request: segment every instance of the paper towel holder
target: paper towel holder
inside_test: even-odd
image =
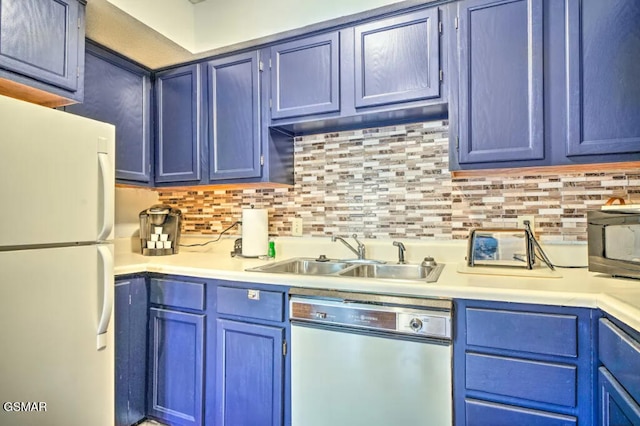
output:
[[[250,259],[266,258],[266,255],[257,255],[253,256],[243,255],[242,252],[242,238],[237,238],[234,242],[233,252],[232,250],[230,253],[231,257],[236,257]]]
[[[241,252],[241,257],[246,258],[259,258],[268,255],[268,210],[265,208],[257,208],[251,203],[247,208],[242,209]]]

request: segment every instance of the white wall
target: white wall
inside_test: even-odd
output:
[[[116,187],[115,192],[115,227],[114,232],[115,238],[127,238],[135,235],[139,235],[139,213],[153,205],[158,203],[158,195],[154,190],[143,188],[128,188]]]
[[[195,11],[193,5],[187,0],[107,0],[107,1],[163,35],[189,51],[194,52],[196,44],[195,39]]]
[[[193,5],[187,0],[107,0],[107,1],[191,52],[198,53],[290,30],[316,23],[400,2],[398,0],[209,0]]]

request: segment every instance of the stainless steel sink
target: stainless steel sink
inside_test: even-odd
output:
[[[434,267],[425,267],[418,264],[367,264],[365,265],[358,265],[341,271],[338,275],[343,276],[382,279],[388,279],[411,280],[432,282],[436,281],[444,265],[438,265]]]
[[[349,263],[333,260],[318,260],[310,258],[294,258],[286,260],[268,264],[258,267],[247,269],[249,271],[275,273],[282,273],[308,275],[329,275],[334,274],[351,265]]]
[[[247,269],[245,271],[272,273],[307,275],[330,276],[404,280],[427,282],[436,282],[444,265],[439,265],[432,267],[428,267],[417,264],[385,264],[379,261],[371,260],[347,260],[300,258],[294,258]]]

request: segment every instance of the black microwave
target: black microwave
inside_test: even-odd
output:
[[[589,271],[599,272],[615,276],[636,278],[640,279],[640,209],[631,208],[627,210],[613,210],[587,211],[588,262]]]

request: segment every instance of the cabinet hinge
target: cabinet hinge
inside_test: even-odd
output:
[[[455,26],[456,31],[459,27],[459,18],[457,17],[455,17],[454,21],[455,25]]]
[[[439,79],[442,83],[444,75],[443,70],[440,70],[439,73]]]
[[[259,61],[259,71],[261,71],[262,72],[264,68],[264,65],[263,61]]]
[[[262,154],[260,157],[260,165],[263,166],[264,164],[264,157]]]
[[[460,137],[456,136],[456,152],[459,152],[459,138]]]
[[[443,25],[442,21],[439,21],[438,24],[438,30],[441,35],[443,31]]]
[[[269,102],[269,108],[272,109],[272,100],[270,97]]]
[[[287,343],[285,339],[283,342],[282,348],[282,352],[283,356],[286,356],[287,354]]]
[[[270,57],[269,62],[269,67],[271,70],[272,66],[272,61]]]
[[[130,293],[128,296],[129,301],[129,305],[133,304],[132,303],[132,298]]]
[[[79,17],[77,20],[77,28],[80,29],[81,27],[81,20]]]
[[[76,72],[76,77],[79,78],[80,78],[80,69],[81,68],[77,67]]]

